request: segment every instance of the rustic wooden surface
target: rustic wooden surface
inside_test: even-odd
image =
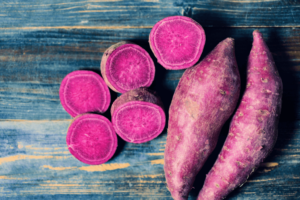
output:
[[[72,118],[64,111],[60,103],[58,93],[60,82],[66,74],[79,69],[86,69],[98,72],[102,54],[110,45],[123,40],[133,41],[145,48],[153,57],[147,41],[150,30],[155,23],[166,16],[183,15],[191,17],[203,25],[208,39],[201,59],[219,42],[227,37],[235,38],[236,55],[244,88],[247,57],[251,48],[253,30],[258,29],[263,33],[273,55],[283,81],[284,88],[282,114],[280,120],[278,141],[273,152],[244,186],[234,191],[227,199],[237,200],[242,199],[260,200],[271,199],[300,199],[300,109],[299,105],[300,83],[300,2],[295,0],[132,0],[9,0],[1,0],[0,5],[0,185],[0,199],[168,199],[172,199],[166,187],[163,169],[163,156],[166,139],[166,130],[157,138],[152,141],[142,144],[127,143],[119,139],[119,147],[114,157],[104,165],[90,166],[77,161],[69,152],[65,143],[66,132]],[[183,71],[166,71],[155,60],[156,66],[156,77],[152,87],[163,99],[166,109],[168,109],[174,91]],[[197,177],[189,199],[194,200],[202,186],[206,174],[213,164],[227,135],[228,122],[222,130],[217,148]],[[113,99],[118,95],[111,91]],[[108,111],[105,116],[110,117]]]

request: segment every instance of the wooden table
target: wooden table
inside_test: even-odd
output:
[[[163,169],[163,157],[167,133],[167,129],[157,138],[150,142],[139,144],[126,143],[119,138],[119,147],[114,157],[104,165],[90,166],[77,161],[69,152],[65,143],[66,132],[71,120],[60,104],[58,92],[61,80],[70,72],[80,69],[92,70],[98,72],[102,55],[106,48],[115,43],[124,40],[130,40],[144,47],[152,56],[156,65],[156,77],[152,87],[162,97],[167,111],[170,104],[173,93],[184,70],[176,71],[167,71],[159,65],[150,50],[148,42],[148,35],[153,25],[164,17],[176,15],[183,15],[191,17],[200,23],[205,29],[207,40],[201,59],[211,51],[216,44],[227,37],[235,38],[236,56],[241,75],[243,87],[245,87],[246,69],[247,58],[251,48],[253,30],[258,29],[262,32],[275,60],[284,84],[283,103],[279,127],[279,137],[273,152],[261,166],[242,187],[235,190],[227,199],[263,199],[300,199],[300,105],[300,1],[294,0],[184,0],[46,0],[1,0],[0,5],[0,172],[0,199],[101,199],[105,200],[118,199],[172,199],[166,187]],[[194,200],[202,186],[205,175],[213,164],[227,135],[229,125],[228,121],[221,133],[219,142],[215,151],[199,174],[189,199]],[[117,97],[117,93],[111,92],[113,99]],[[110,117],[107,111],[106,116]]]

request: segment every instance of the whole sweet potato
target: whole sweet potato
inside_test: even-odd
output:
[[[208,174],[205,181],[204,186],[200,192],[197,200],[218,200],[223,198],[236,188],[244,183],[250,175],[268,155],[272,149],[277,139],[277,129],[280,111],[281,111],[282,83],[274,63],[272,56],[259,31],[255,30],[252,35],[254,39],[248,62],[247,87],[237,111],[234,116],[230,125],[229,134],[215,164]]]
[[[237,103],[240,91],[240,78],[235,57],[234,48],[234,39],[228,38],[218,44],[212,52],[206,56],[204,60],[197,65],[186,70],[180,80],[173,97],[169,112],[169,119],[167,140],[165,154],[165,162],[164,169],[168,188],[174,199],[179,200],[187,199],[193,184],[195,177],[217,144],[218,137],[221,129],[225,122],[233,112]]]

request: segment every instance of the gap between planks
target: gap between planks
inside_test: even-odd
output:
[[[84,26],[80,25],[82,26],[50,26],[30,27],[13,27],[7,28],[9,27],[4,28],[0,28],[0,30],[40,30],[59,29],[63,29],[67,30],[74,29],[85,29],[104,30],[111,30],[134,29],[152,29],[153,26],[149,25],[150,26],[132,26],[128,25],[122,26]],[[279,25],[269,26],[261,25],[263,26],[254,25],[252,26],[204,26],[204,28],[300,28],[300,25]]]
[[[72,122],[73,119],[64,119],[48,120],[32,120],[16,119],[0,119],[0,123],[3,122],[16,122],[31,123],[40,123],[55,122]]]

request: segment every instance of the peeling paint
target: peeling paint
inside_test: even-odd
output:
[[[159,159],[155,160],[151,160],[151,164],[153,165],[156,164],[160,164],[164,165],[164,159]]]
[[[106,171],[120,169],[129,167],[131,165],[128,163],[114,163],[110,164],[106,164],[91,166],[84,166],[79,168],[79,170],[82,170],[90,172],[99,171]]]
[[[78,167],[53,167],[48,165],[44,165],[43,168],[47,168],[48,169],[62,171],[63,170],[67,170],[72,169],[70,170],[75,169]]]
[[[278,163],[274,162],[267,162],[265,163],[261,163],[261,165],[259,166],[264,167],[275,167],[279,165]]]
[[[163,153],[147,153],[147,155],[154,156],[163,156],[165,154]]]
[[[15,156],[3,157],[5,158],[0,158],[0,165],[4,163],[18,161],[16,160],[32,159],[47,159],[54,158],[54,156],[44,156],[28,155],[13,155]]]

